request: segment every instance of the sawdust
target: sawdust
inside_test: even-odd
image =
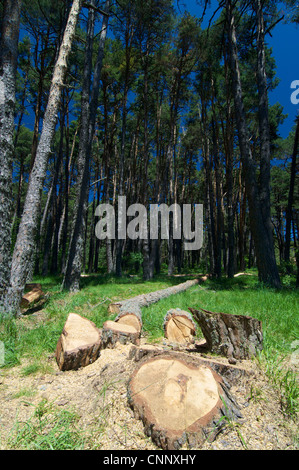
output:
[[[156,446],[144,433],[142,422],[135,419],[127,401],[127,383],[134,370],[138,365],[130,353],[132,345],[119,345],[114,349],[103,349],[99,358],[95,363],[75,371],[60,372],[53,355],[48,358],[49,365],[53,368],[53,373],[38,373],[27,376],[21,375],[25,363],[11,369],[2,369],[0,377],[0,449],[11,449],[10,443],[16,428],[16,423],[25,423],[32,417],[33,411],[41,401],[51,403],[55,409],[75,410],[79,417],[78,428],[90,438],[86,439],[85,449],[114,450],[157,450]],[[267,380],[264,373],[256,364],[249,361],[242,361],[242,367],[250,369],[251,377],[233,386],[231,391],[241,408],[243,419],[238,425],[229,422],[213,443],[206,442],[202,448],[204,450],[240,450],[246,448],[250,450],[296,450],[294,439],[297,424],[285,418],[281,410],[278,395]],[[220,361],[227,361],[221,357]]]

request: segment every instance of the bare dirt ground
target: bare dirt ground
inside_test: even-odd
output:
[[[75,371],[60,372],[53,355],[47,359],[53,369],[52,373],[23,376],[21,370],[24,365],[0,371],[0,449],[11,449],[10,443],[15,431],[17,422],[26,422],[31,418],[35,408],[42,400],[52,404],[56,410],[75,410],[79,416],[78,428],[88,436],[92,436],[92,440],[87,439],[85,449],[114,450],[156,450],[157,448],[144,433],[142,422],[135,419],[132,410],[128,407],[127,396],[127,383],[133,371],[138,365],[134,359],[130,359],[131,345],[123,346],[119,345],[114,349],[103,350],[98,360],[93,364]],[[241,408],[243,419],[238,426],[229,422],[213,443],[206,442],[202,448],[204,450],[241,450],[246,448],[250,450],[297,450],[295,439],[297,424],[285,418],[280,409],[279,396],[269,383],[264,374],[256,364],[249,361],[242,361],[242,367],[248,367],[251,371],[250,378],[233,386],[231,391]]]

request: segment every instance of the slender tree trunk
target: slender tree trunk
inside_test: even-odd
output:
[[[126,136],[127,124],[127,112],[128,114],[127,106],[131,65],[131,61],[132,41],[134,34],[134,32],[131,24],[129,24],[127,28],[126,35],[126,51],[125,76],[124,93],[122,106],[123,110],[122,119],[121,142],[121,146],[119,158],[119,187],[118,192],[119,196],[124,196],[124,183],[125,149]],[[115,272],[117,277],[122,277],[122,256],[124,244],[124,240],[118,238],[117,235],[116,242],[116,249]],[[130,23],[130,19],[128,19],[128,23]]]
[[[3,21],[1,29],[0,72],[0,263],[1,267],[0,272],[0,312],[5,310],[5,303],[4,298],[9,285],[11,254],[11,227],[12,205],[12,169],[14,134],[14,120],[15,98],[16,75],[18,51],[19,29],[21,5],[22,2],[18,0],[7,0],[4,2]]]
[[[24,209],[14,250],[11,270],[10,285],[6,298],[6,305],[7,309],[10,314],[18,314],[20,302],[25,286],[27,277],[35,246],[34,239],[38,221],[42,187],[46,173],[49,154],[51,150],[51,145],[55,131],[58,110],[60,105],[61,94],[67,70],[67,62],[71,49],[77,23],[83,0],[74,0],[65,30],[62,43],[60,47],[58,59],[55,66],[46,110],[44,118],[43,127],[36,155],[35,162],[30,177],[25,203]]]
[[[245,183],[249,206],[250,220],[251,228],[254,240],[257,263],[260,280],[266,284],[277,288],[281,287],[280,280],[275,258],[274,247],[272,237],[269,233],[269,228],[267,223],[264,219],[259,196],[256,172],[256,166],[251,151],[249,140],[242,94],[242,90],[239,66],[237,50],[237,46],[233,14],[231,0],[226,0],[226,4],[228,28],[231,66],[237,127],[241,156],[243,164]]]
[[[90,72],[86,73],[84,89],[85,89],[82,118],[81,131],[85,134],[80,137],[81,146],[79,153],[80,168],[79,171],[78,191],[75,212],[75,217],[69,251],[69,255],[62,287],[74,292],[79,290],[84,248],[84,238],[89,189],[89,160],[91,153],[96,121],[100,81],[106,36],[107,32],[109,18],[108,13],[110,6],[110,0],[106,0],[105,10],[99,44],[98,48],[97,61],[94,72],[91,95],[89,104],[89,91],[92,60],[92,40],[90,51],[91,55],[87,60],[86,66]],[[92,23],[92,8],[90,14]]]
[[[288,199],[288,203],[286,211],[286,221],[285,238],[285,242],[284,259],[288,264],[290,261],[290,240],[292,216],[292,210],[294,198],[294,193],[296,173],[296,161],[298,152],[299,138],[299,115],[297,118],[297,124],[296,128],[294,145],[292,157],[291,168],[290,182]]]

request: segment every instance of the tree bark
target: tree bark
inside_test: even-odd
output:
[[[201,309],[199,310],[188,308],[199,325],[207,342],[207,349],[213,353],[225,356],[233,363],[238,359],[247,359],[256,355],[258,351],[263,349],[263,342],[262,325],[260,321],[248,316],[238,315],[234,315],[223,313],[216,313]]]
[[[1,266],[0,273],[0,312],[5,312],[5,297],[7,289],[9,285],[11,256],[11,227],[12,205],[12,170],[14,135],[14,118],[16,77],[18,50],[19,30],[21,4],[21,0],[6,0],[4,3],[3,20],[1,29],[0,72],[0,262]]]
[[[93,322],[74,313],[70,313],[65,324],[61,335],[57,344],[55,356],[59,369],[63,371],[70,370],[76,370],[82,367],[84,367],[96,361],[100,355],[101,343],[101,331],[97,328]]]
[[[294,194],[296,173],[296,161],[298,152],[299,136],[299,115],[297,118],[297,123],[295,135],[294,145],[292,157],[291,168],[290,182],[288,199],[288,203],[286,211],[286,217],[285,240],[284,259],[288,264],[290,261],[290,240],[292,216],[292,211],[294,198]]]
[[[72,236],[69,251],[69,256],[63,283],[63,287],[74,292],[80,290],[80,280],[84,247],[84,236],[86,221],[86,215],[88,203],[89,173],[89,161],[91,153],[96,121],[100,80],[103,58],[109,18],[108,14],[110,6],[110,0],[106,0],[105,11],[107,13],[103,17],[103,22],[98,49],[97,62],[95,67],[91,94],[89,103],[89,95],[87,87],[90,77],[86,76],[86,92],[84,98],[84,116],[82,113],[82,127],[84,134],[81,138],[81,146],[79,154],[80,164],[77,199],[75,210],[75,217]],[[91,69],[92,54],[89,61]]]
[[[23,293],[35,246],[34,240],[38,221],[42,187],[46,173],[48,160],[51,149],[51,145],[56,127],[57,115],[60,104],[61,94],[67,70],[67,62],[71,49],[77,23],[83,0],[74,0],[68,19],[58,57],[54,70],[42,131],[33,168],[30,177],[24,208],[17,239],[13,255],[10,282],[10,287],[8,290],[5,301],[7,310],[11,315],[16,315],[19,310],[20,301]]]
[[[255,245],[257,263],[260,281],[275,288],[280,288],[281,286],[279,275],[276,263],[272,236],[269,232],[269,227],[262,211],[256,172],[256,166],[252,154],[249,141],[245,112],[244,108],[241,81],[238,58],[233,9],[231,0],[226,0],[227,19],[229,40],[229,47],[232,75],[236,120],[241,157],[243,164],[245,184],[248,199],[251,229]],[[264,203],[268,203],[263,194]]]

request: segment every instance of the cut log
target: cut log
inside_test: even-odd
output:
[[[30,289],[31,287],[31,290],[23,295],[22,299],[20,304],[21,308],[27,308],[32,304],[37,302],[44,298],[44,292],[43,292],[40,284],[29,284],[31,285],[26,285],[26,290]]]
[[[194,318],[198,323],[206,340],[208,350],[213,353],[225,356],[234,363],[237,359],[249,359],[263,349],[263,342],[262,325],[260,321],[254,318],[248,316],[227,314],[228,313],[216,313],[201,309],[200,310],[189,308]]]
[[[26,293],[32,290],[37,289],[42,290],[42,287],[40,283],[27,283],[25,287],[25,291]]]
[[[228,416],[232,420],[241,418],[240,408],[230,393],[222,378],[211,368],[199,362],[196,366],[194,360],[189,361],[187,356],[174,356],[170,354],[165,354],[143,361],[135,371],[130,379],[128,386],[128,405],[133,409],[135,418],[141,419],[144,425],[145,434],[152,438],[153,442],[164,450],[179,450],[185,443],[190,447],[200,447],[207,438],[213,441],[224,423],[223,416]]]
[[[112,303],[108,306],[108,312],[111,314],[117,314],[115,322],[132,326],[138,331],[142,331],[142,315],[141,308],[146,307],[162,299],[184,291],[195,285],[197,285],[199,281],[197,278],[165,289],[163,289],[146,294],[139,295],[130,299],[119,301]]]
[[[126,324],[134,327],[137,331],[141,331],[142,329],[142,315],[141,310],[137,302],[128,300],[129,301],[124,302],[120,305],[119,312],[115,320],[115,321],[120,323],[122,324]]]
[[[182,292],[199,283],[198,279],[193,279],[180,284],[167,288],[156,291],[146,294],[139,295],[134,297],[133,298],[115,302],[109,305],[108,308],[109,313],[120,313],[126,305],[130,305],[130,309],[133,306],[138,306],[139,308],[146,307],[162,299],[178,293]]]
[[[59,369],[63,371],[70,370],[75,370],[81,367],[84,367],[96,361],[100,355],[101,343],[101,331],[97,328],[93,322],[74,313],[70,313],[64,326],[63,331],[58,341],[56,349],[56,359]]]
[[[196,333],[196,326],[194,322],[190,313],[177,308],[178,309],[172,309],[168,311],[164,319],[164,323],[163,325],[165,338],[172,342],[182,344],[189,344],[194,342],[194,337]]]
[[[141,331],[142,326],[140,321],[136,315],[130,313],[126,313],[122,315],[115,321],[121,324],[125,324],[131,326],[137,330],[135,331]]]
[[[131,344],[140,345],[140,330],[136,330],[133,326],[127,324],[111,321],[106,321],[103,326],[102,333],[102,348],[114,348],[117,343],[123,344],[133,343]]]

